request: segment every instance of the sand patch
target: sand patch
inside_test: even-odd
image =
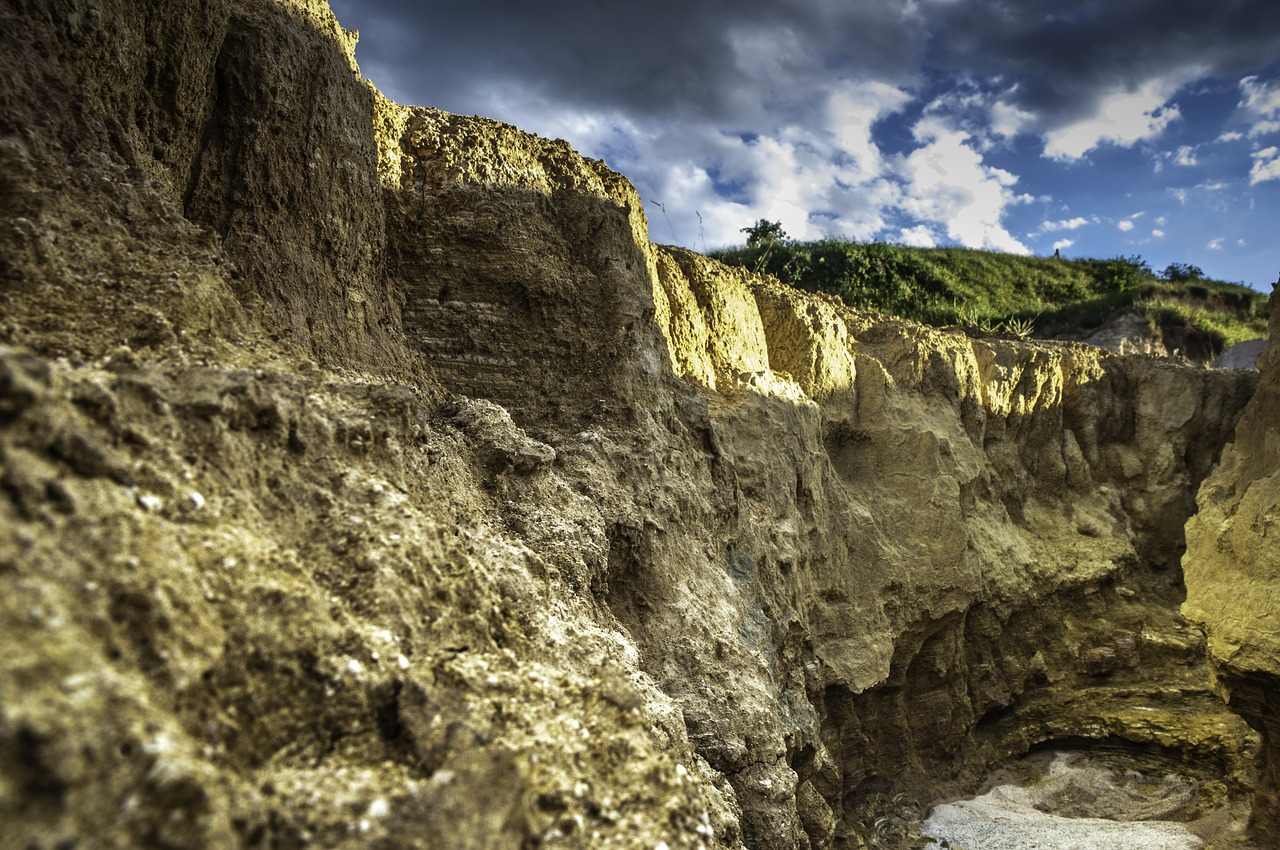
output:
[[[1126,850],[1199,850],[1205,843],[1184,824],[1170,819],[1193,804],[1198,790],[1196,781],[1172,774],[1156,776],[1111,768],[1078,752],[1054,753],[1044,775],[1027,784],[999,784],[976,798],[935,806],[924,824],[923,833],[932,840],[928,850]]]

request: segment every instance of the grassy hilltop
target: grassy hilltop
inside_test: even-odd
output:
[[[1266,336],[1267,299],[1247,286],[1208,279],[1194,266],[1173,264],[1157,275],[1140,257],[1101,259],[1065,259],[1025,256],[962,248],[916,248],[884,243],[859,243],[830,239],[808,242],[790,240],[777,224],[763,221],[747,229],[747,246],[711,252],[719,260],[772,275],[799,288],[835,294],[853,307],[876,310],[939,327],[961,327],[975,333],[999,333],[1046,338],[1083,338],[1126,309],[1145,317],[1150,327],[1193,359],[1208,360],[1231,344]]]

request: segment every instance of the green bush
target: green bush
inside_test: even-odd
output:
[[[1166,267],[1161,276],[1164,280],[1178,282],[1197,280],[1202,280],[1205,276],[1203,271],[1197,266],[1175,262]]]
[[[1128,257],[1120,257],[1104,260],[1084,260],[1101,291],[1122,293],[1133,291],[1152,279],[1153,275],[1149,265],[1138,256]]]

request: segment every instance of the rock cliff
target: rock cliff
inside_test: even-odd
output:
[[[1250,791],[1256,738],[1212,691],[1201,636],[1180,617],[1185,521],[1258,381],[1255,372],[1206,370],[1072,345],[977,339],[873,316],[648,240],[642,205],[627,180],[567,147],[498,123],[391,104],[358,76],[348,35],[321,1],[12,0],[0,7],[0,711],[0,812],[7,847],[906,847],[924,803],[972,786],[990,766],[1054,740],[1103,740],[1174,753],[1219,801]],[[1233,655],[1214,618],[1236,609],[1230,598],[1188,604],[1211,629],[1219,689],[1257,725],[1274,693],[1261,643]],[[1274,368],[1214,482],[1265,468]],[[1240,548],[1264,557],[1258,530],[1240,525]]]
[[[1260,785],[1253,810],[1256,832],[1280,837],[1280,604],[1280,553],[1268,536],[1275,534],[1280,515],[1280,427],[1280,321],[1273,292],[1269,346],[1260,363],[1263,379],[1239,426],[1233,443],[1224,450],[1221,463],[1199,492],[1199,511],[1186,528],[1189,548],[1184,558],[1188,595],[1184,611],[1207,631],[1209,656],[1218,690],[1229,705],[1261,733]]]

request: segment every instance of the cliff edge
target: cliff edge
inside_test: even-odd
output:
[[[603,164],[504,124],[390,103],[358,76],[348,35],[321,1],[34,0],[0,7],[0,772],[4,846],[237,847],[866,847],[908,843],[928,801],[974,787],[991,766],[1051,742],[1107,742],[1169,754],[1204,787],[1204,808],[1250,794],[1257,738],[1214,694],[1200,634],[1182,618],[1184,525],[1257,383],[1257,374],[1107,354],[1081,345],[974,339],[855,311],[686,251],[652,244],[636,190]]]

